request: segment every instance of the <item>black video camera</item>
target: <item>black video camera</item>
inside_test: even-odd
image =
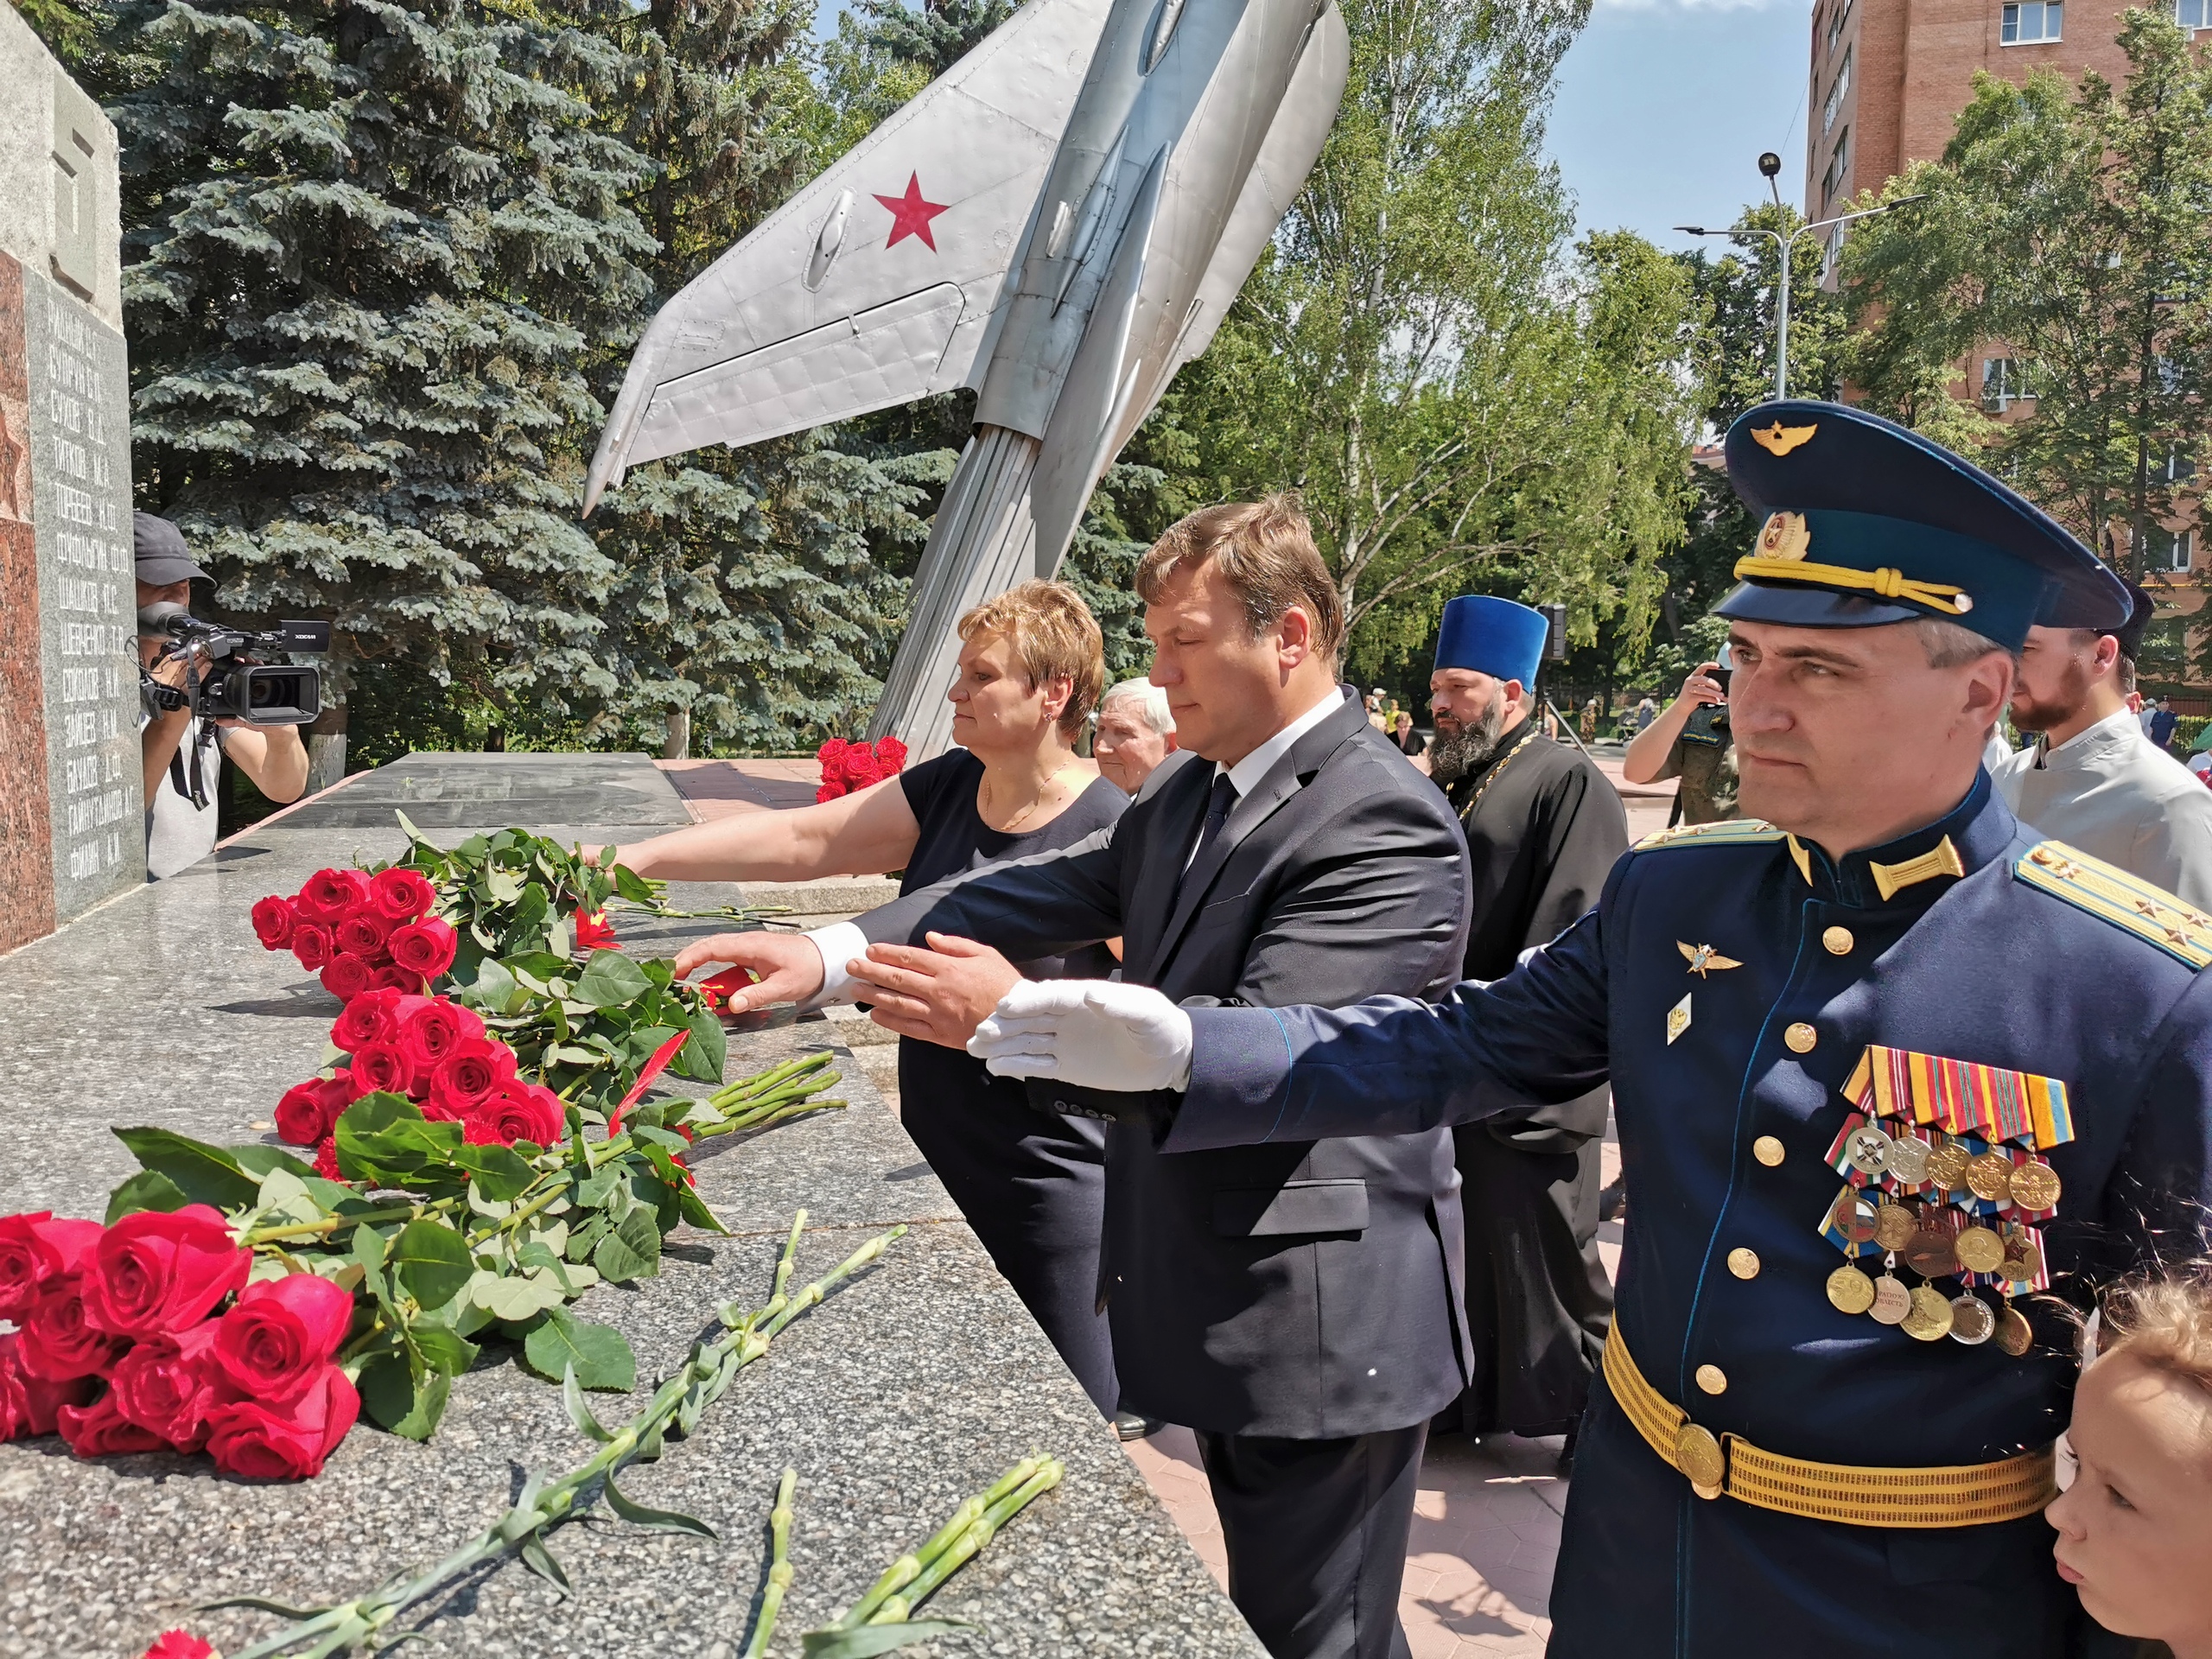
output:
[[[184,687],[169,687],[141,669],[142,697],[149,714],[187,709],[194,715],[207,720],[235,720],[258,725],[302,725],[312,722],[320,712],[320,672],[315,668],[260,663],[245,653],[251,652],[326,652],[332,642],[329,623],[287,620],[272,631],[253,632],[195,618],[181,605],[162,602],[139,612],[141,632],[166,635],[171,642],[162,654],[187,654],[187,680]]]

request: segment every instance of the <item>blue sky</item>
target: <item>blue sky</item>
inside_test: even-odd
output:
[[[1802,207],[1809,0],[1598,0],[1590,22],[1561,67],[1548,146],[1575,198],[1580,229],[1631,228],[1669,249],[1694,245],[1669,228],[1675,224],[1726,225],[1744,205],[1767,194],[1755,159],[1765,149],[1783,155],[1783,199]]]

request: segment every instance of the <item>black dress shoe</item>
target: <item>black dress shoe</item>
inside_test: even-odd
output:
[[[1113,1426],[1119,1440],[1127,1442],[1147,1438],[1158,1432],[1164,1425],[1160,1420],[1154,1420],[1132,1412],[1122,1411],[1116,1413],[1113,1420]]]

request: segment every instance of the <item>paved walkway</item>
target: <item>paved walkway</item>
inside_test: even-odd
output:
[[[1533,1659],[1542,1653],[1549,1631],[1548,1596],[1567,1484],[1556,1471],[1560,1440],[1494,1436],[1475,1443],[1455,1434],[1433,1440],[1425,1459],[1400,1607],[1414,1659]],[[701,819],[810,803],[819,773],[809,760],[662,762],[694,816]],[[1222,1536],[1192,1436],[1185,1427],[1173,1427],[1125,1450],[1217,1581],[1227,1586]],[[1592,757],[1623,793],[1631,840],[1664,827],[1674,786],[1628,786],[1619,779],[1619,757],[1601,750]],[[1609,1272],[1617,1271],[1621,1228],[1617,1221],[1601,1227],[1600,1249]],[[1609,1185],[1619,1177],[1618,1151],[1610,1133],[1604,1150],[1603,1177]]]

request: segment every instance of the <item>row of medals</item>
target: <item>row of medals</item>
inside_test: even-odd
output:
[[[1830,1274],[1826,1288],[1830,1303],[1848,1315],[1865,1313],[1923,1342],[1946,1337],[1970,1346],[1995,1338],[2005,1353],[2023,1356],[2032,1344],[2032,1327],[2007,1297],[1997,1310],[1970,1288],[1948,1299],[1931,1281],[1961,1273],[1997,1274],[2012,1283],[2033,1282],[2041,1268],[2040,1249],[2024,1224],[2005,1223],[2002,1232],[1976,1224],[1954,1235],[1938,1226],[1923,1226],[1923,1213],[1932,1219],[1946,1207],[1939,1203],[1916,1210],[1884,1196],[1877,1203],[1862,1188],[1840,1197],[1832,1220],[1851,1246],[1853,1259]],[[2022,1210],[2040,1212],[2053,1209],[2060,1196],[2060,1178],[2039,1160],[2019,1166],[1995,1150],[1974,1155],[1964,1143],[1949,1138],[1932,1147],[1915,1136],[1891,1137],[1871,1122],[1851,1133],[1844,1149],[1853,1168],[1870,1176],[1889,1175],[1907,1187],[1931,1184],[1945,1192],[1963,1188],[1986,1202],[2010,1200]],[[1875,1279],[1857,1265],[1858,1248],[1870,1242],[1885,1254],[1884,1271]],[[1923,1282],[1909,1289],[1891,1274],[1898,1254]]]

